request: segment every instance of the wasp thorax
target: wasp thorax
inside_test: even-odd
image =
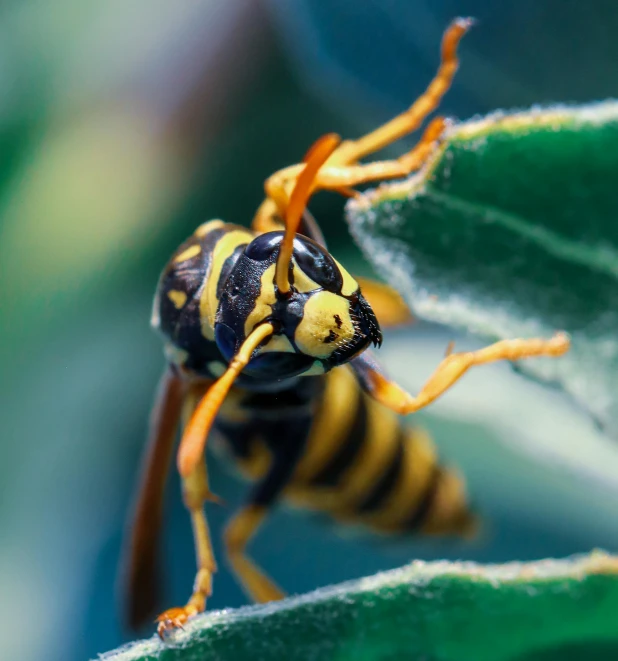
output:
[[[306,237],[296,236],[289,271],[290,289],[285,293],[278,291],[275,282],[276,261],[284,232],[272,232],[261,235],[248,244],[233,266],[221,287],[215,325],[215,340],[224,357],[230,360],[248,335],[261,323],[268,322],[274,325],[276,332],[259,347],[245,372],[264,379],[283,379],[302,374],[321,373],[349,360],[372,343],[380,344],[381,336],[379,326],[371,308],[360,292],[357,281],[323,247]]]

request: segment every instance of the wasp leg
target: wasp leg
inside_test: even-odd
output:
[[[281,225],[285,227],[284,221],[291,191],[296,181],[304,169],[306,164],[302,163],[289,166],[276,172],[266,180],[264,186],[266,197],[258,209],[252,221],[251,228],[255,231],[262,233],[282,229]]]
[[[461,39],[474,22],[469,18],[458,18],[453,21],[444,33],[441,49],[441,63],[436,75],[422,96],[417,99],[407,110],[375,130],[356,140],[343,142],[339,147],[334,155],[333,162],[344,163],[353,163],[368,155],[377,151],[419,128],[426,117],[438,107],[442,98],[450,87],[459,64],[457,56],[457,47]]]
[[[362,158],[383,148],[420,127],[425,118],[437,108],[442,98],[449,88],[458,67],[457,48],[459,42],[472,24],[472,19],[457,18],[447,29],[442,39],[441,63],[436,75],[424,93],[405,111],[377,129],[356,140],[348,140],[341,143],[330,157],[322,170],[321,174],[330,168],[352,167]],[[266,198],[258,210],[253,222],[253,228],[257,231],[270,231],[272,219],[277,215],[283,217],[288,204],[290,191],[312,154],[311,148],[305,157],[305,163],[296,164],[280,170],[272,175],[265,183]],[[327,188],[349,196],[356,195],[350,188],[356,184],[383,178],[393,178],[404,176],[415,169],[414,162],[406,167],[399,161],[386,161],[388,165],[376,164],[373,169],[365,170],[363,175],[345,177],[342,173],[326,181],[321,176],[316,180],[314,190]]]
[[[194,538],[197,566],[197,570],[192,595],[185,606],[168,609],[157,618],[159,635],[162,639],[169,631],[182,626],[189,617],[205,610],[206,602],[212,591],[212,575],[217,569],[212,547],[208,525],[203,506],[207,500],[216,500],[209,488],[205,463],[201,461],[196,464],[188,475],[182,477],[182,492],[184,504],[190,514]],[[208,384],[198,384],[189,391],[182,411],[183,423],[185,429],[198,403],[201,399]]]
[[[413,320],[410,310],[401,296],[396,290],[385,284],[363,277],[356,277],[357,282],[359,283],[362,295],[367,299],[382,328],[392,327],[411,323]]]
[[[312,192],[319,190],[331,190],[348,194],[349,189],[356,185],[377,180],[403,177],[420,168],[435,150],[447,124],[447,119],[437,116],[428,126],[418,144],[409,152],[395,160],[380,161],[364,164],[340,165],[336,150],[318,171],[311,187]],[[289,192],[305,168],[305,164],[297,164],[275,172],[265,183],[266,198],[257,211],[252,223],[252,229],[259,231],[271,231],[277,218],[285,217],[289,201]]]
[[[350,362],[363,388],[375,399],[395,412],[404,415],[420,410],[432,402],[454,385],[471,367],[503,360],[513,361],[528,358],[545,356],[550,357],[560,356],[567,352],[570,346],[569,337],[564,333],[558,333],[548,340],[540,339],[521,339],[503,340],[477,351],[449,354],[440,364],[416,397],[409,394],[384,374],[376,360],[367,352]]]
[[[208,525],[204,511],[204,502],[212,498],[208,486],[205,465],[201,463],[196,466],[191,474],[182,480],[183,496],[184,503],[190,513],[195,544],[198,571],[196,575],[192,594],[186,605],[182,607],[168,609],[157,618],[159,635],[162,639],[167,632],[183,625],[189,617],[205,610],[206,602],[212,591],[212,577],[217,568],[212,549]]]
[[[275,502],[288,484],[304,451],[308,429],[305,418],[300,417],[291,421],[282,421],[282,425],[267,442],[273,458],[270,468],[249,498],[249,503],[238,512],[230,521],[224,534],[224,542],[228,563],[244,590],[253,601],[260,603],[282,599],[286,594],[244,553],[248,543],[255,534]]]
[[[252,221],[251,225],[251,229],[258,233],[264,233],[272,231],[280,231],[284,229],[284,225],[277,204],[271,199],[267,197],[261,204]]]
[[[285,593],[245,554],[245,549],[248,542],[255,533],[267,514],[268,510],[266,506],[252,504],[239,511],[229,523],[224,535],[224,540],[228,561],[231,568],[244,590],[253,601],[260,603],[279,600],[285,597]]]
[[[338,190],[342,188],[347,188],[372,181],[404,177],[421,168],[434,152],[447,124],[447,119],[438,116],[428,126],[418,144],[409,152],[394,160],[378,161],[364,164],[336,166],[328,163],[319,171],[315,184],[315,189],[321,189]]]

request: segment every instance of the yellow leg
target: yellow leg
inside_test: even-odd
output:
[[[323,190],[343,191],[348,194],[350,187],[373,181],[403,177],[420,168],[434,151],[447,123],[443,117],[437,117],[429,124],[418,144],[409,152],[395,160],[379,161],[365,164],[351,165],[333,165],[333,156],[319,170],[312,186],[312,191]],[[259,231],[269,231],[273,229],[280,229],[276,219],[285,217],[290,192],[304,168],[304,164],[298,164],[281,170],[274,174],[266,181],[265,188],[267,197],[259,208],[253,220],[252,229]]]
[[[249,540],[255,533],[267,514],[267,507],[255,504],[251,504],[244,508],[230,521],[224,535],[224,541],[228,561],[240,584],[251,599],[256,602],[261,603],[279,600],[285,597],[285,593],[267,576],[255,564],[245,553],[245,549]]]
[[[381,373],[377,364],[373,359],[361,357],[352,361],[352,366],[355,370],[363,386],[372,397],[395,412],[404,415],[420,410],[432,402],[454,385],[471,367],[503,360],[515,361],[528,358],[545,356],[552,357],[560,356],[567,352],[570,346],[569,337],[564,333],[559,333],[549,340],[537,339],[517,339],[501,341],[477,351],[461,353],[452,353],[446,356],[415,398]]]
[[[192,616],[205,610],[206,602],[212,591],[212,577],[217,568],[212,548],[207,520],[204,511],[204,502],[211,497],[208,486],[205,465],[201,462],[187,478],[183,478],[182,482],[184,503],[190,513],[196,550],[197,572],[194,583],[192,595],[185,606],[168,609],[157,618],[159,635],[162,639],[169,630],[180,627]]]
[[[448,27],[442,40],[441,63],[436,75],[424,93],[404,112],[370,133],[356,140],[348,140],[341,143],[330,156],[318,174],[313,190],[328,189],[350,196],[355,194],[350,188],[355,185],[381,179],[402,177],[419,168],[431,152],[427,145],[420,144],[422,156],[416,149],[398,160],[372,163],[362,166],[356,165],[360,159],[383,148],[419,128],[427,116],[436,109],[451,84],[458,67],[457,48],[459,42],[472,23],[471,19],[458,18]],[[291,191],[306,164],[299,163],[280,170],[271,176],[265,183],[266,200],[261,205],[254,219],[252,227],[257,231],[269,231],[276,217],[284,218]],[[310,148],[305,160],[309,158],[312,152]],[[425,135],[421,142],[427,142]]]
[[[278,231],[284,229],[284,225],[277,205],[273,200],[267,197],[260,206],[253,219],[251,226],[252,230],[259,233],[264,233],[272,231]]]
[[[314,186],[314,190],[323,189],[338,190],[342,188],[347,188],[372,181],[404,177],[421,168],[434,151],[447,123],[444,118],[438,117],[429,124],[420,141],[413,150],[395,160],[377,161],[365,164],[339,166],[326,164],[319,172]]]
[[[352,163],[383,148],[419,128],[426,117],[438,107],[442,98],[450,87],[455,74],[458,68],[457,47],[459,42],[472,24],[472,19],[457,18],[453,21],[443,36],[441,54],[441,63],[437,73],[423,95],[416,100],[407,110],[370,133],[354,141],[344,141],[337,150],[332,160],[341,163]]]

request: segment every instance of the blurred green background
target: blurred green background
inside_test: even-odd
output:
[[[111,0],[103,4],[68,0],[5,1],[0,7],[0,389],[0,659],[78,661],[125,641],[115,583],[123,530],[155,385],[163,364],[160,342],[149,329],[150,306],[158,275],[172,251],[202,221],[215,217],[247,225],[261,199],[264,179],[278,168],[298,160],[316,137],[331,130],[352,137],[401,110],[422,90],[436,69],[441,32],[454,15],[475,15],[480,21],[461,46],[462,69],[442,109],[460,119],[500,107],[600,99],[616,95],[618,9],[613,2],[542,1],[368,0],[216,1]],[[278,512],[255,541],[253,554],[291,593],[400,565],[413,558],[458,557],[490,562],[583,552],[593,546],[618,547],[618,512],[613,504],[618,483],[618,452],[568,400],[498,366],[469,376],[454,392],[417,419],[432,431],[444,453],[466,471],[474,500],[488,522],[483,537],[474,543],[416,540],[396,545],[338,530],[304,515]],[[394,374],[409,388],[417,388],[439,360],[452,331],[421,325],[387,336],[383,353]],[[166,541],[168,567],[167,606],[182,602],[188,594],[194,570],[190,531],[175,477],[171,480]],[[355,271],[369,272],[349,238],[341,216],[342,200],[324,195],[312,205],[339,259]],[[208,510],[215,538],[246,487],[215,459],[208,463],[213,487],[229,504]],[[242,605],[246,601],[224,567],[217,576],[211,608]],[[472,338],[458,338],[458,346],[475,346]]]

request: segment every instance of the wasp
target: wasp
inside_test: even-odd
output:
[[[406,426],[401,417],[424,408],[452,386],[471,367],[497,361],[562,355],[569,349],[569,337],[562,332],[549,339],[517,339],[501,341],[475,352],[448,353],[418,394],[412,396],[388,378],[369,348],[382,345],[382,328],[405,318],[407,309],[396,292],[383,285],[355,279],[327,250],[321,230],[307,210],[308,199],[319,189],[351,195],[359,184],[407,176],[420,168],[439,145],[447,122],[442,116],[431,120],[415,148],[397,159],[364,163],[360,160],[419,128],[450,86],[458,65],[457,44],[471,25],[470,19],[456,19],[444,33],[439,70],[424,94],[404,112],[360,139],[343,141],[332,133],[317,140],[302,162],[278,171],[265,182],[266,195],[249,229],[214,219],[201,225],[174,253],[159,279],[151,325],[163,335],[167,363],[151,418],[150,433],[129,545],[128,582],[130,622],[137,626],[154,610],[158,535],[162,518],[164,483],[173,455],[177,426],[183,427],[176,457],[184,501],[191,520],[198,563],[192,595],[184,606],[168,609],[157,619],[161,637],[206,608],[216,568],[204,506],[216,498],[209,489],[204,453],[211,431],[216,431],[240,468],[254,483],[245,505],[232,516],[223,536],[228,564],[249,597],[258,603],[281,599],[284,592],[247,556],[246,547],[274,506],[281,500],[329,515],[339,522],[359,524],[380,533],[466,534],[475,524],[460,474],[440,463],[430,439],[420,430]]]

